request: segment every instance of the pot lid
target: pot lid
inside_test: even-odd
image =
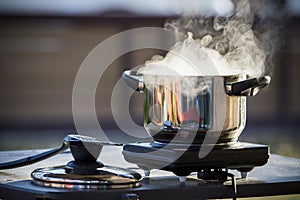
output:
[[[72,173],[72,169],[70,172],[70,167],[66,165],[61,166],[37,169],[32,172],[31,176],[36,184],[44,186],[60,188],[75,188],[79,189],[94,188],[116,188],[137,187],[142,178],[140,174],[134,171],[127,169],[111,166],[106,166],[100,167],[93,171],[93,173],[85,174],[80,174]]]

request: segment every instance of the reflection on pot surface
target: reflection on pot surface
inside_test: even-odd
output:
[[[157,141],[165,142],[174,139],[175,134],[178,134],[175,141],[179,139],[181,143],[188,138],[194,138],[198,141],[202,141],[206,134],[218,137],[221,133],[220,141],[236,139],[245,126],[246,114],[246,101],[245,97],[233,96],[227,95],[224,90],[224,77],[170,77],[152,76],[144,75],[144,125],[149,134]],[[243,77],[236,77],[241,79]]]

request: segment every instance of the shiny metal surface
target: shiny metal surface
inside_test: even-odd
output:
[[[246,121],[246,97],[240,96],[230,96],[225,93],[225,83],[235,82],[245,80],[246,76],[236,76],[224,77],[220,76],[212,77],[172,77],[148,75],[143,75],[144,81],[144,125],[149,134],[157,141],[166,142],[171,141],[181,143],[192,140],[201,142],[208,133],[208,137],[219,137],[218,142],[226,142],[236,140],[244,128]]]
[[[131,170],[110,166],[106,166],[97,168],[97,173],[91,174],[78,174],[68,173],[67,167],[63,165],[63,166],[44,168],[37,169],[32,172],[31,176],[35,184],[43,186],[61,188],[75,188],[79,189],[96,188],[123,188],[134,187],[138,186],[142,178],[140,174]]]

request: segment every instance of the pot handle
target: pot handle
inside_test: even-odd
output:
[[[257,94],[260,90],[270,84],[271,78],[270,76],[262,76],[264,77],[254,78],[242,81],[230,83],[226,83],[225,86],[225,90],[228,95],[237,96],[253,96]]]
[[[137,71],[127,70],[122,73],[122,77],[123,77],[127,85],[134,90],[138,91],[139,92],[143,92],[144,87],[143,76],[142,74],[138,74]]]

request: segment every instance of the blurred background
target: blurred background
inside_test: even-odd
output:
[[[118,0],[102,1],[98,0],[86,1],[55,0],[51,1],[44,1],[30,0],[22,2],[12,0],[8,1],[4,0],[0,4],[0,150],[49,148],[60,146],[64,136],[69,133],[76,132],[72,114],[72,90],[76,74],[81,64],[90,51],[102,41],[122,31],[138,27],[162,27],[166,19],[176,15],[179,3],[171,0],[149,1],[128,0],[124,1]],[[271,146],[271,152],[294,157],[300,158],[300,77],[300,16],[300,2],[296,0],[283,0],[275,2],[287,11],[284,30],[281,38],[285,44],[279,49],[274,58],[274,65],[271,84],[267,90],[263,90],[259,95],[248,99],[247,126],[240,138],[244,141],[267,144]],[[122,56],[113,62],[105,72],[99,83],[96,96],[96,106],[97,114],[101,115],[100,123],[104,130],[122,141],[130,140],[119,130],[112,117],[110,103],[112,89],[124,70],[142,64],[154,55],[163,52],[153,49],[145,49],[131,52]],[[142,125],[143,119],[143,99],[141,94],[134,94],[131,100],[130,109],[132,117],[136,123]],[[206,9],[215,9],[214,1],[202,1],[203,5],[209,4]],[[119,47],[128,45],[129,41],[124,41]],[[123,104],[121,96],[118,101]]]

